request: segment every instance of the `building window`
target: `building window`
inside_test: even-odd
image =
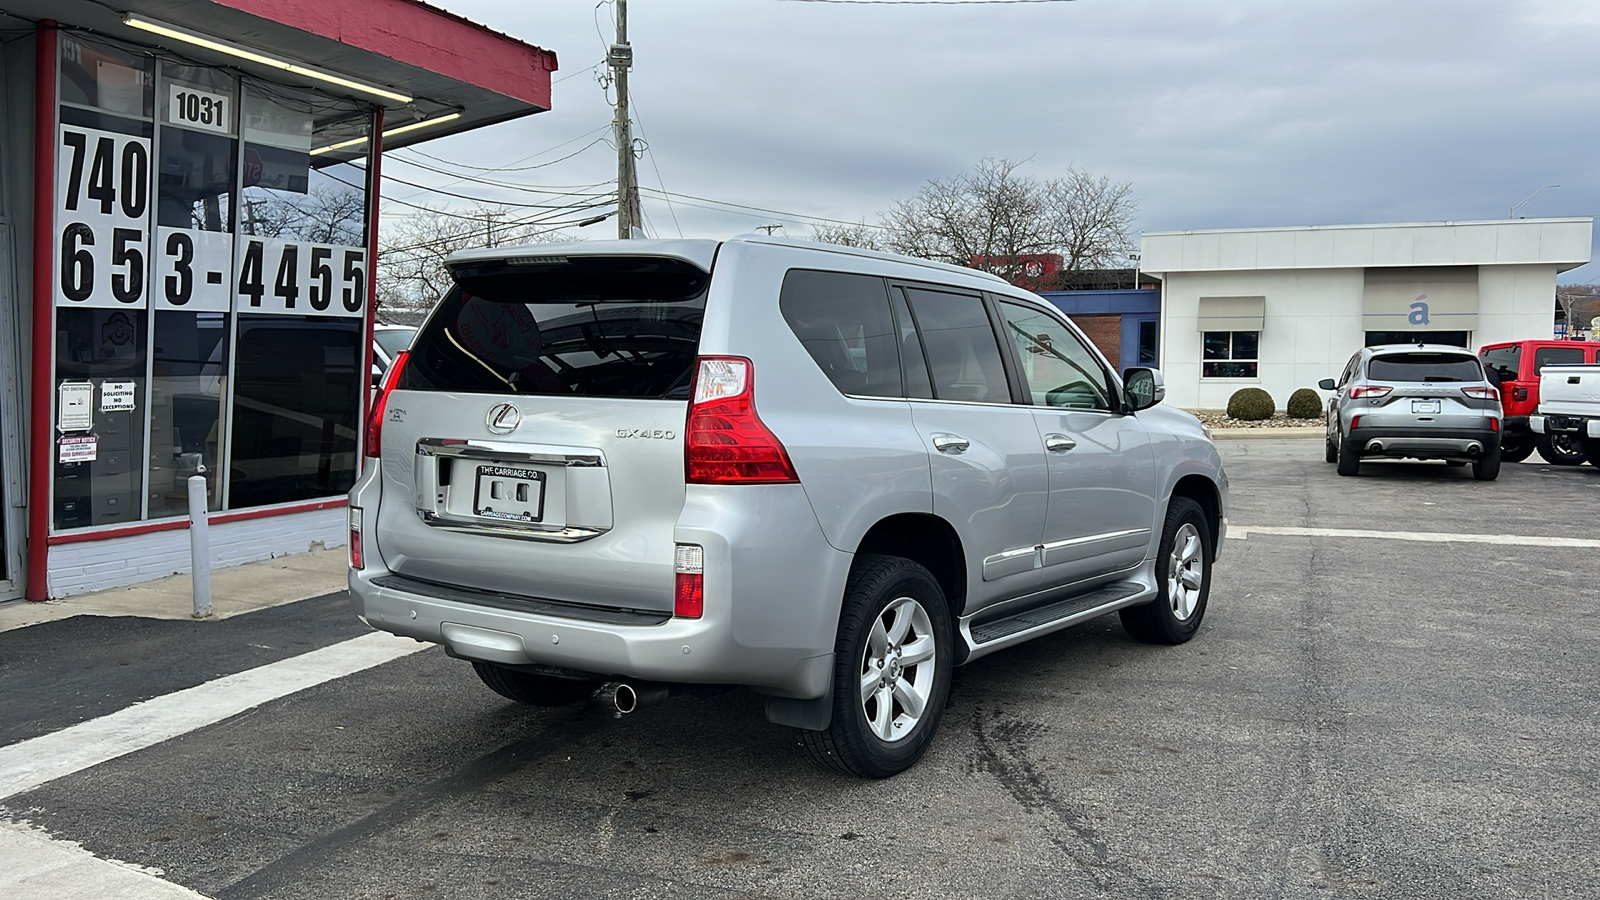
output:
[[[1159,359],[1158,322],[1153,320],[1139,321],[1137,357],[1137,365],[1156,367]]]
[[[1202,377],[1213,378],[1255,378],[1259,375],[1257,367],[1259,331],[1233,331],[1203,332],[1203,350]]]

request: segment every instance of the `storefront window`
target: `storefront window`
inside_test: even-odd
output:
[[[151,348],[150,446],[147,517],[185,515],[188,508],[186,479],[197,474],[206,477],[208,509],[220,509],[223,494],[220,467],[227,433],[224,416],[226,394],[233,272],[234,199],[238,192],[238,84],[228,73],[199,67],[163,64],[160,71],[155,269],[152,291],[156,308]]]
[[[354,484],[360,416],[368,382],[361,370],[367,296],[367,160],[372,107],[237,76],[227,70],[157,59],[132,48],[62,33],[53,280],[55,299],[55,529],[69,529],[181,516],[187,512],[187,478],[205,476],[209,509],[239,508],[337,496]]]
[[[360,404],[368,382],[361,375],[366,284],[366,172],[349,161],[365,158],[371,113],[357,104],[332,102],[283,90],[262,91],[252,87],[245,94],[244,163],[235,308],[239,314],[228,507],[239,508],[323,497],[347,491],[355,481]]]

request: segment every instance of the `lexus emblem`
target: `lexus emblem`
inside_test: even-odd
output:
[[[486,418],[487,429],[492,433],[500,435],[507,435],[516,430],[520,423],[521,418],[520,411],[511,403],[502,403],[490,408]]]

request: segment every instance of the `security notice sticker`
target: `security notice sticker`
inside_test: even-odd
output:
[[[68,435],[60,438],[58,444],[58,459],[60,463],[70,463],[91,462],[96,460],[98,437],[94,435]]]
[[[86,382],[79,383],[64,383],[59,386],[58,419],[58,429],[63,432],[81,432],[90,430],[93,426],[94,384]]]
[[[100,411],[105,412],[131,410],[135,409],[135,391],[136,383],[131,381],[123,382],[108,382],[102,382],[101,389]]]

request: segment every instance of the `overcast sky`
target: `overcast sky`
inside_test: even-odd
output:
[[[868,221],[930,179],[953,176],[983,157],[1031,158],[1023,172],[1049,178],[1073,166],[1133,184],[1140,230],[1501,218],[1543,185],[1555,184],[1519,210],[1523,216],[1593,216],[1600,203],[1600,2],[1589,0],[1079,0],[1055,3],[863,4],[785,0],[630,0],[629,30],[636,61],[630,85],[649,152],[638,166],[643,186],[793,214],[717,211],[645,197],[645,213],[653,235],[721,238],[773,223],[806,237],[806,216]],[[433,0],[457,13],[559,54],[552,111],[418,147],[455,162],[487,167],[548,163],[608,134],[609,98],[592,74],[611,35],[612,6],[585,0]],[[601,142],[564,161],[490,178],[542,186],[591,184],[615,177],[615,152]],[[538,195],[458,183],[451,191],[521,202],[548,202]],[[385,166],[385,175],[441,187],[450,179],[403,164]],[[439,204],[465,204],[391,182],[385,196]],[[1563,274],[1564,283],[1600,278],[1600,263]],[[596,239],[615,235],[609,221],[575,233]]]

